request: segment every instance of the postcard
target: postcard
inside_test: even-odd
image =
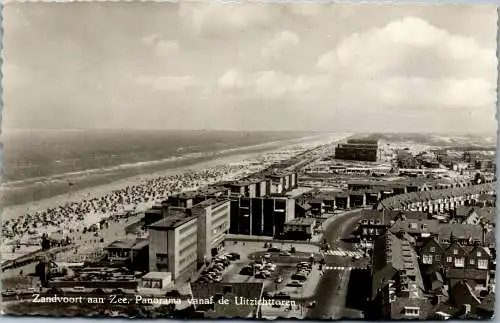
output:
[[[2,314],[15,316],[100,317],[196,319],[247,318],[256,320],[294,318],[306,320],[393,320],[490,319],[494,316],[496,252],[495,230],[496,190],[497,7],[490,5],[307,2],[133,1],[28,1],[9,0],[3,5],[2,97],[1,274]]]

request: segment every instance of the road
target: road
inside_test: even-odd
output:
[[[349,279],[350,271],[346,269],[344,270],[326,270],[322,277],[315,294],[316,306],[308,311],[307,317],[313,319],[341,319],[345,305],[345,301]],[[338,215],[328,224],[324,232],[324,237],[332,248],[341,248],[347,250],[352,250],[353,246],[349,243],[342,241],[341,239],[348,236],[356,226],[361,214],[359,209]],[[341,266],[347,266],[351,263],[349,258],[332,256],[328,258],[328,265]]]

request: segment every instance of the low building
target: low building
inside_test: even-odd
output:
[[[286,222],[284,227],[284,231],[283,238],[293,240],[306,240],[311,238],[313,234],[313,229],[317,221],[313,218],[297,218]]]
[[[150,272],[143,276],[140,281],[138,287],[138,293],[141,294],[150,294],[148,293],[154,294],[158,293],[163,292],[171,286],[172,286],[172,277],[170,272]]]
[[[197,268],[196,263],[198,252],[197,253],[198,239],[198,217],[193,215],[180,214],[172,216],[169,216],[149,226],[150,239],[149,248],[149,272],[170,272],[174,281],[187,272],[194,272]]]
[[[140,271],[148,271],[149,245],[149,239],[145,239],[139,238],[140,239],[120,240],[114,241],[105,248],[107,255],[107,260],[112,264],[126,266],[130,267],[130,269]]]

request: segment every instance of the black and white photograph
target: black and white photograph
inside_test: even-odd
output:
[[[244,318],[256,320],[290,319],[313,320],[487,320],[494,318],[496,254],[497,40],[499,12],[493,4],[458,4],[304,1],[284,3],[253,1],[30,1],[6,0],[2,7],[1,214],[1,314],[8,316],[199,319]]]

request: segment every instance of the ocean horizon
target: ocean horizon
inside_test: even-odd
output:
[[[2,133],[3,176],[2,183],[2,205],[6,206],[20,204],[51,197],[55,195],[110,182],[133,176],[161,170],[173,169],[222,156],[259,150],[272,143],[278,143],[310,136],[318,132],[238,131],[181,130],[144,130],[44,129],[32,130],[10,129]]]

